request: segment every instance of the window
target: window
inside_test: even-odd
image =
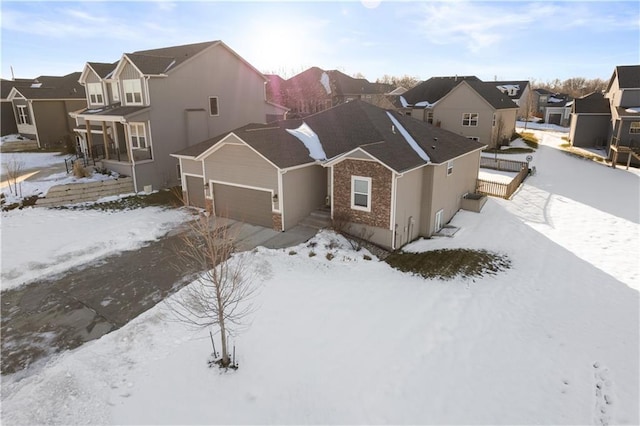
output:
[[[447,166],[447,176],[451,175],[453,171],[453,161],[448,161]]]
[[[146,149],[147,147],[146,136],[145,131],[145,127],[144,123],[131,123],[129,127],[130,127],[130,135],[131,145],[133,149]]]
[[[432,111],[428,111],[426,114],[426,122],[430,124],[433,124],[433,118],[434,116]]]
[[[356,210],[371,211],[371,178],[367,177],[362,177],[352,176],[351,183],[351,208]]]
[[[119,92],[119,82],[116,81],[110,84],[111,88],[112,98],[113,102],[118,102],[120,101]]]
[[[218,97],[209,97],[209,108],[210,116],[219,116],[218,99]]]
[[[496,125],[496,113],[493,113],[492,123],[492,127],[495,127]]]
[[[17,107],[16,105],[18,116],[18,124],[31,124],[31,122],[28,110],[28,106],[26,105],[18,105]]]
[[[640,122],[631,122],[630,124],[630,128],[629,133],[632,134],[640,134]]]
[[[123,80],[123,86],[126,104],[131,105],[142,105],[142,94],[141,83],[139,79],[131,79],[129,80]]]
[[[478,113],[464,113],[463,116],[462,125],[465,126],[472,126],[474,127],[478,125]]]
[[[480,138],[475,136],[469,136],[466,138],[471,140],[478,141],[479,143],[480,139]]]
[[[102,88],[102,83],[88,83],[87,88],[89,95],[89,99],[91,104],[97,104],[101,105],[104,104],[104,100]]]

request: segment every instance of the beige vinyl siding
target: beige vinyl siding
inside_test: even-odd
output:
[[[73,139],[73,129],[75,122],[67,113],[86,107],[86,102],[82,99],[78,100],[58,101],[36,101],[32,103],[33,111],[37,120],[36,124],[40,146],[45,147],[57,144],[63,145],[66,137]]]
[[[420,215],[422,204],[422,189],[425,168],[422,167],[404,174],[396,180],[395,226],[397,224],[397,232],[396,239],[397,247],[400,247],[418,237],[420,233],[420,229],[421,219]],[[414,225],[410,224],[412,218]]]
[[[278,192],[278,180],[277,169],[254,151],[245,145],[238,145],[226,144],[212,154],[208,157],[204,159],[206,183],[212,180],[216,181],[272,190],[274,193]]]
[[[428,165],[429,173],[425,173],[425,178],[424,185],[429,185],[428,179],[432,179],[433,190],[431,196],[431,203],[426,203],[424,216],[426,227],[424,234],[426,236],[431,236],[434,231],[434,223],[436,211],[443,210],[442,224],[448,223],[460,208],[462,196],[466,193],[471,193],[475,191],[480,155],[480,151],[475,151],[453,160],[453,171],[451,175],[447,176],[447,163],[439,165]]]
[[[294,226],[313,211],[324,205],[327,193],[327,172],[322,166],[314,165],[306,167],[288,171],[283,176],[283,194],[279,194],[283,197],[284,222],[284,231]]]
[[[439,122],[442,128],[467,137],[479,137],[481,143],[489,144],[492,133],[492,125],[494,109],[488,103],[466,84],[462,83],[457,86],[446,96],[439,101],[433,108],[434,114],[434,124]],[[464,113],[479,113],[477,126],[462,126]],[[514,107],[514,122],[515,120],[515,105]]]
[[[503,121],[503,128],[500,137],[496,140],[500,141],[503,139],[510,139],[515,131],[515,123],[518,110],[516,109],[507,109],[503,110],[496,110],[496,126],[492,130],[491,137],[495,139],[498,125],[498,122],[501,118]],[[482,140],[481,138],[481,143],[485,144],[490,145],[492,140]]]

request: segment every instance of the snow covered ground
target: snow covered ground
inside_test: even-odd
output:
[[[164,209],[155,207],[129,211],[61,210],[41,208],[26,208],[2,213],[1,220],[0,237],[2,242],[1,289],[5,290],[19,286],[45,275],[60,273],[70,268],[82,265],[104,256],[137,248],[164,235],[171,228],[187,219],[189,215],[184,210]]]
[[[490,199],[480,214],[460,211],[451,223],[461,229],[453,236],[413,242],[407,251],[458,247],[481,248],[509,255],[513,267],[495,276],[445,281],[424,279],[404,274],[348,248],[342,239],[328,232],[317,235],[314,248],[306,245],[284,250],[258,249],[252,256],[256,264],[269,263],[271,272],[264,276],[250,329],[234,339],[240,370],[225,373],[205,365],[211,348],[207,329],[195,332],[173,320],[165,304],[158,305],[119,330],[72,351],[59,354],[42,367],[2,378],[2,424],[363,424],[639,424],[639,275],[640,242],[638,174],[567,155],[551,146],[563,143],[557,133],[535,131],[543,142],[533,157],[538,170],[510,200]],[[131,211],[145,222],[156,214]],[[102,221],[95,220],[93,235],[102,233]]]

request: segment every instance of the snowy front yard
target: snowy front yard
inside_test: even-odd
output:
[[[460,211],[451,224],[461,228],[454,236],[417,241],[405,249],[422,251],[446,248],[476,248],[507,254],[512,268],[497,275],[447,281],[425,279],[404,274],[347,247],[327,248],[340,237],[324,232],[316,236],[314,248],[307,244],[287,250],[258,249],[253,256],[256,263],[269,263],[271,272],[264,277],[250,329],[234,340],[240,370],[226,373],[206,367],[211,348],[208,330],[193,331],[172,320],[166,305],[160,304],[122,328],[77,349],[60,354],[41,367],[2,378],[2,424],[377,424],[639,424],[639,278],[640,236],[637,174],[575,158],[550,147],[543,138],[543,146],[534,154],[537,171],[510,200],[490,199],[480,214]],[[131,211],[149,221],[156,214]],[[627,196],[614,195],[614,186]]]

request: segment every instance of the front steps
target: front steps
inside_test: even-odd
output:
[[[327,209],[323,208],[314,211],[307,217],[298,224],[301,225],[317,229],[331,228],[331,212]]]

